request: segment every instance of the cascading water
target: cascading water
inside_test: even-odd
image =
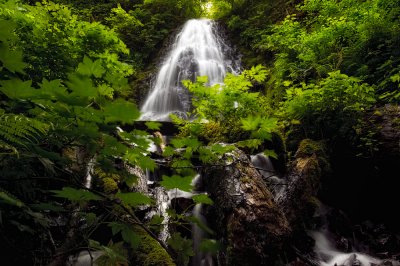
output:
[[[277,176],[276,172],[270,158],[263,153],[259,153],[255,155],[251,155],[251,161],[254,166],[260,173],[269,185],[274,195],[275,200],[279,200],[284,194],[285,188],[286,183],[287,185],[287,181]]]
[[[226,60],[226,54],[229,48],[215,32],[215,25],[212,20],[204,19],[193,19],[186,22],[181,31],[177,36],[170,52],[161,66],[154,84],[141,109],[142,115],[141,120],[160,121],[165,121],[169,120],[169,114],[174,113],[182,116],[191,109],[190,96],[186,88],[182,86],[181,81],[187,79],[194,80],[198,76],[208,76],[208,85],[213,85],[218,83],[222,83],[227,72],[235,72],[238,68],[232,60]]]
[[[328,237],[329,232],[326,230],[319,231],[315,231],[311,232],[311,236],[313,237],[316,242],[315,249],[316,254],[320,257],[320,266],[363,266],[378,265],[381,261],[377,259],[362,253],[355,252],[349,253],[345,253],[341,252],[334,248]]]

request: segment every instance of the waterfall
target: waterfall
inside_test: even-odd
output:
[[[227,72],[236,72],[237,68],[232,60],[227,60],[226,57],[230,49],[215,32],[215,24],[212,20],[204,19],[193,19],[186,22],[181,31],[177,36],[168,55],[161,66],[155,81],[141,109],[142,115],[141,120],[161,121],[165,121],[169,120],[169,114],[173,113],[182,116],[190,110],[191,105],[189,92],[182,86],[181,81],[187,79],[194,81],[197,76],[208,76],[208,85],[212,85],[222,83]]]
[[[275,200],[279,200],[280,198],[284,196],[285,188],[286,183],[287,185],[287,181],[277,176],[276,172],[272,163],[271,159],[263,153],[259,153],[255,155],[251,155],[251,161],[254,166],[260,173],[269,186],[269,187],[273,193]]]

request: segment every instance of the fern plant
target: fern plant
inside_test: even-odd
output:
[[[22,115],[8,114],[2,114],[0,117],[0,150],[4,153],[18,154],[18,148],[26,148],[29,143],[33,143],[37,141],[37,137],[44,134],[48,131],[48,126],[40,121]]]

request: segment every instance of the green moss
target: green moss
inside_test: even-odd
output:
[[[298,158],[302,158],[311,156],[314,154],[318,157],[322,156],[326,157],[324,145],[321,142],[317,142],[310,139],[305,139],[300,142],[299,147],[296,153],[296,157]]]
[[[330,165],[328,157],[326,153],[325,145],[322,142],[318,141],[314,141],[310,139],[305,139],[300,142],[299,147],[295,155],[297,159],[303,158],[307,158],[308,160],[312,159],[309,157],[315,156],[315,163],[311,163],[311,165],[315,165],[315,167],[319,169],[319,174],[317,175],[321,175],[323,176],[331,171]]]
[[[106,177],[104,178],[103,179],[103,186],[104,192],[109,193],[113,193],[117,191],[118,190],[118,186],[116,182],[116,181],[111,178],[107,177]]]
[[[154,239],[146,233],[143,229],[139,228],[135,228],[136,233],[140,236],[141,240],[138,248],[134,254],[134,261],[131,265],[155,266],[174,266],[176,265],[173,261],[171,257],[161,245]]]

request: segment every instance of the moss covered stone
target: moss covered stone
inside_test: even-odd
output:
[[[163,247],[154,239],[149,235],[140,227],[135,228],[136,233],[140,236],[141,240],[138,249],[134,253],[134,260],[132,265],[153,266],[174,266],[176,265],[173,261],[171,257]]]

